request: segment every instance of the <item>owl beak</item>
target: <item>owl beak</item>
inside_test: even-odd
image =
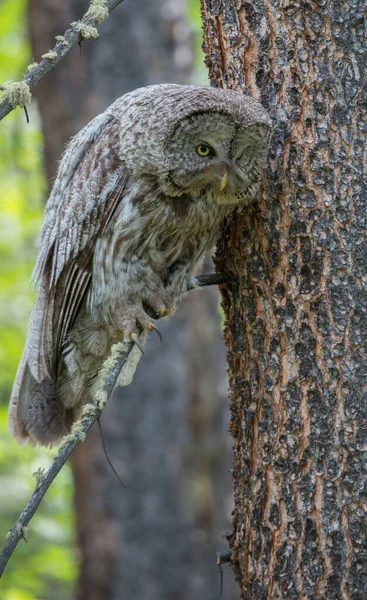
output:
[[[208,167],[207,172],[210,176],[213,181],[213,176],[214,174],[214,179],[216,186],[219,182],[219,191],[223,191],[226,187],[228,182],[228,177],[231,166],[226,162],[221,162],[219,163],[213,164]]]
[[[224,173],[221,179],[220,186],[219,190],[222,192],[225,188],[227,184],[228,178],[228,170],[226,169],[225,168]]]

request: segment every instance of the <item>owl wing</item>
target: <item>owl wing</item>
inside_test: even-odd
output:
[[[119,202],[128,176],[126,167],[119,157],[119,123],[112,114],[104,113],[96,118],[71,141],[63,157],[54,186],[47,205],[42,228],[38,243],[38,256],[34,274],[39,290],[37,301],[31,318],[27,341],[27,361],[33,376],[38,382],[47,376],[54,380],[57,369],[57,360],[63,344],[83,300],[91,279],[93,255],[96,241],[109,224]]]

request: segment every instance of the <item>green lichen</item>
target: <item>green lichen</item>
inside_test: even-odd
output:
[[[77,421],[77,422],[73,424],[70,435],[73,439],[77,439],[79,441],[84,441],[86,437],[86,433],[83,429],[82,424],[80,420]]]
[[[43,481],[45,474],[45,470],[42,468],[38,468],[33,474],[33,476],[36,480],[36,484],[37,486]]]
[[[3,99],[9,102],[13,109],[19,106],[23,109],[26,105],[30,104],[32,96],[28,84],[24,82],[7,82],[2,86],[4,87],[3,94]]]
[[[94,394],[94,399],[97,403],[97,407],[99,410],[103,410],[107,402],[107,395],[105,391],[103,390],[97,390]]]
[[[106,359],[100,371],[99,370],[97,381],[92,393],[93,393],[93,398],[97,403],[98,409],[102,410],[107,403],[106,384],[108,378],[119,357],[122,353],[126,352],[126,344],[119,342],[112,345],[111,352],[110,356]]]
[[[67,46],[69,45],[68,42],[63,35],[58,35],[54,37],[56,38],[55,39],[60,42],[65,46]]]
[[[108,376],[112,370],[116,363],[116,362],[122,353],[126,352],[126,346],[123,342],[119,342],[112,345],[111,352],[110,356],[105,360],[101,369],[98,375],[101,382],[102,386],[104,386],[107,380]]]
[[[19,538],[23,538],[25,541],[28,534],[28,527],[21,525],[23,524],[17,523],[16,526],[16,530],[19,537]]]
[[[80,38],[84,39],[85,40],[94,40],[98,39],[99,35],[98,30],[94,27],[86,24],[82,22],[77,22],[74,26],[75,30],[79,33]]]
[[[97,417],[97,411],[102,410],[107,403],[106,383],[111,372],[122,352],[126,352],[126,344],[120,342],[112,345],[110,356],[105,361],[100,371],[99,371],[97,380],[93,390],[91,390],[93,399],[96,405],[89,403],[84,406],[79,420],[73,424],[70,434],[64,437],[61,444],[60,449],[70,443],[81,442],[85,440],[87,434],[83,428],[83,418],[89,416],[93,416]]]
[[[72,426],[70,433],[62,439],[62,443],[60,445],[59,450],[63,448],[70,443],[79,443],[84,441],[88,432],[84,431],[81,419],[77,420]]]
[[[83,407],[81,418],[91,416],[96,416],[97,412],[96,406],[90,403],[88,403]]]
[[[108,18],[109,14],[108,7],[106,0],[92,0],[89,8],[85,16],[92,19],[97,25],[101,23]]]
[[[87,433],[84,431],[81,420],[79,420],[73,424],[70,434],[63,438],[62,445],[62,447],[66,445],[67,443],[72,442],[78,442],[76,443],[82,442],[85,440]]]
[[[38,63],[33,60],[32,63],[27,66],[27,71],[30,72],[35,69],[38,65]]]
[[[58,57],[57,53],[51,50],[48,51],[48,52],[42,55],[42,58],[45,59],[50,60],[54,60]]]

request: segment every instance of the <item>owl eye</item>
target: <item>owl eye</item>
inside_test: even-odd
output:
[[[200,145],[196,146],[196,151],[199,156],[203,157],[207,157],[213,155],[214,153],[213,149],[208,145],[206,144],[198,144]]]

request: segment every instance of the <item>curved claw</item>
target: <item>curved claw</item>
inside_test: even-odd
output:
[[[144,356],[144,352],[143,348],[140,343],[138,335],[136,332],[135,332],[130,335],[131,340],[134,342]]]
[[[151,325],[151,329],[155,331],[159,337],[161,344],[163,341],[163,339],[161,334],[157,327],[152,323]]]

